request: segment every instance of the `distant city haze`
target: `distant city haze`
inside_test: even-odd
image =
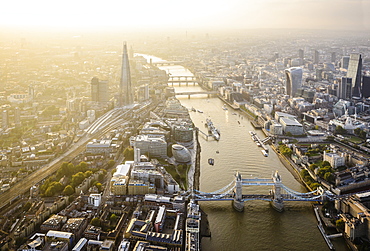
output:
[[[180,28],[185,29],[257,29],[261,28],[274,29],[322,29],[345,30],[370,30],[370,0],[249,0],[190,0],[186,1],[172,0],[148,0],[122,1],[112,0],[101,1],[73,0],[56,1],[44,0],[14,0],[12,1],[3,1],[0,10],[0,27],[25,27],[78,29],[83,28],[95,29],[113,28],[142,29],[151,29],[155,28],[166,29]]]

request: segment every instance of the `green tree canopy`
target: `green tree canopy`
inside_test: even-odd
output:
[[[336,222],[336,226],[339,230],[343,232],[345,227],[345,223],[343,219],[338,219]]]
[[[90,224],[94,226],[99,227],[101,226],[101,220],[98,218],[93,218],[90,223]]]
[[[314,164],[310,164],[309,169],[310,167],[310,170],[314,171],[318,166],[319,165],[312,163]]]
[[[71,185],[74,187],[76,187],[82,183],[85,178],[85,177],[84,173],[80,172],[74,175],[72,175]]]
[[[64,188],[63,193],[63,194],[69,196],[73,194],[74,194],[75,190],[74,189],[71,185],[68,185]]]
[[[134,159],[134,149],[130,147],[128,147],[124,150],[124,154],[123,152],[126,161],[133,161]]]
[[[346,134],[347,133],[346,129],[345,129],[342,127],[338,125],[337,127],[336,125],[335,133],[338,134]]]
[[[108,169],[113,167],[115,165],[115,161],[113,160],[109,160],[107,165]]]
[[[102,190],[102,184],[99,182],[98,181],[95,185],[97,188],[100,193]]]
[[[116,222],[118,217],[114,214],[113,213],[110,217],[110,221],[112,224]]]

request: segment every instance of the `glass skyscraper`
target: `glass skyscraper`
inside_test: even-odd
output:
[[[350,57],[347,74],[347,78],[352,78],[352,97],[361,97],[361,79],[362,63],[362,59],[361,54],[351,54]]]

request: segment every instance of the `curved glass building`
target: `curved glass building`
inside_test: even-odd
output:
[[[294,97],[294,96],[299,88],[300,89],[302,86],[302,77],[303,73],[302,68],[298,67],[293,67],[285,70],[286,82],[286,94],[290,96],[290,97]]]

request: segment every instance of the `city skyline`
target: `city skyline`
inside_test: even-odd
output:
[[[73,2],[69,0],[62,2],[38,0],[32,2],[21,0],[5,2],[0,11],[0,27],[9,27],[87,29],[154,29],[215,29],[219,30],[232,29],[320,29],[347,30],[370,30],[370,17],[366,14],[366,10],[370,9],[370,2],[361,0],[350,1],[346,0],[336,1],[332,0],[322,1],[312,0],[303,2],[295,0],[281,0],[243,1],[237,0],[227,1],[223,0],[213,1],[188,1],[184,3],[166,0],[152,1],[144,0],[128,2],[123,2],[112,0],[106,1],[103,6],[99,2],[83,1]]]

